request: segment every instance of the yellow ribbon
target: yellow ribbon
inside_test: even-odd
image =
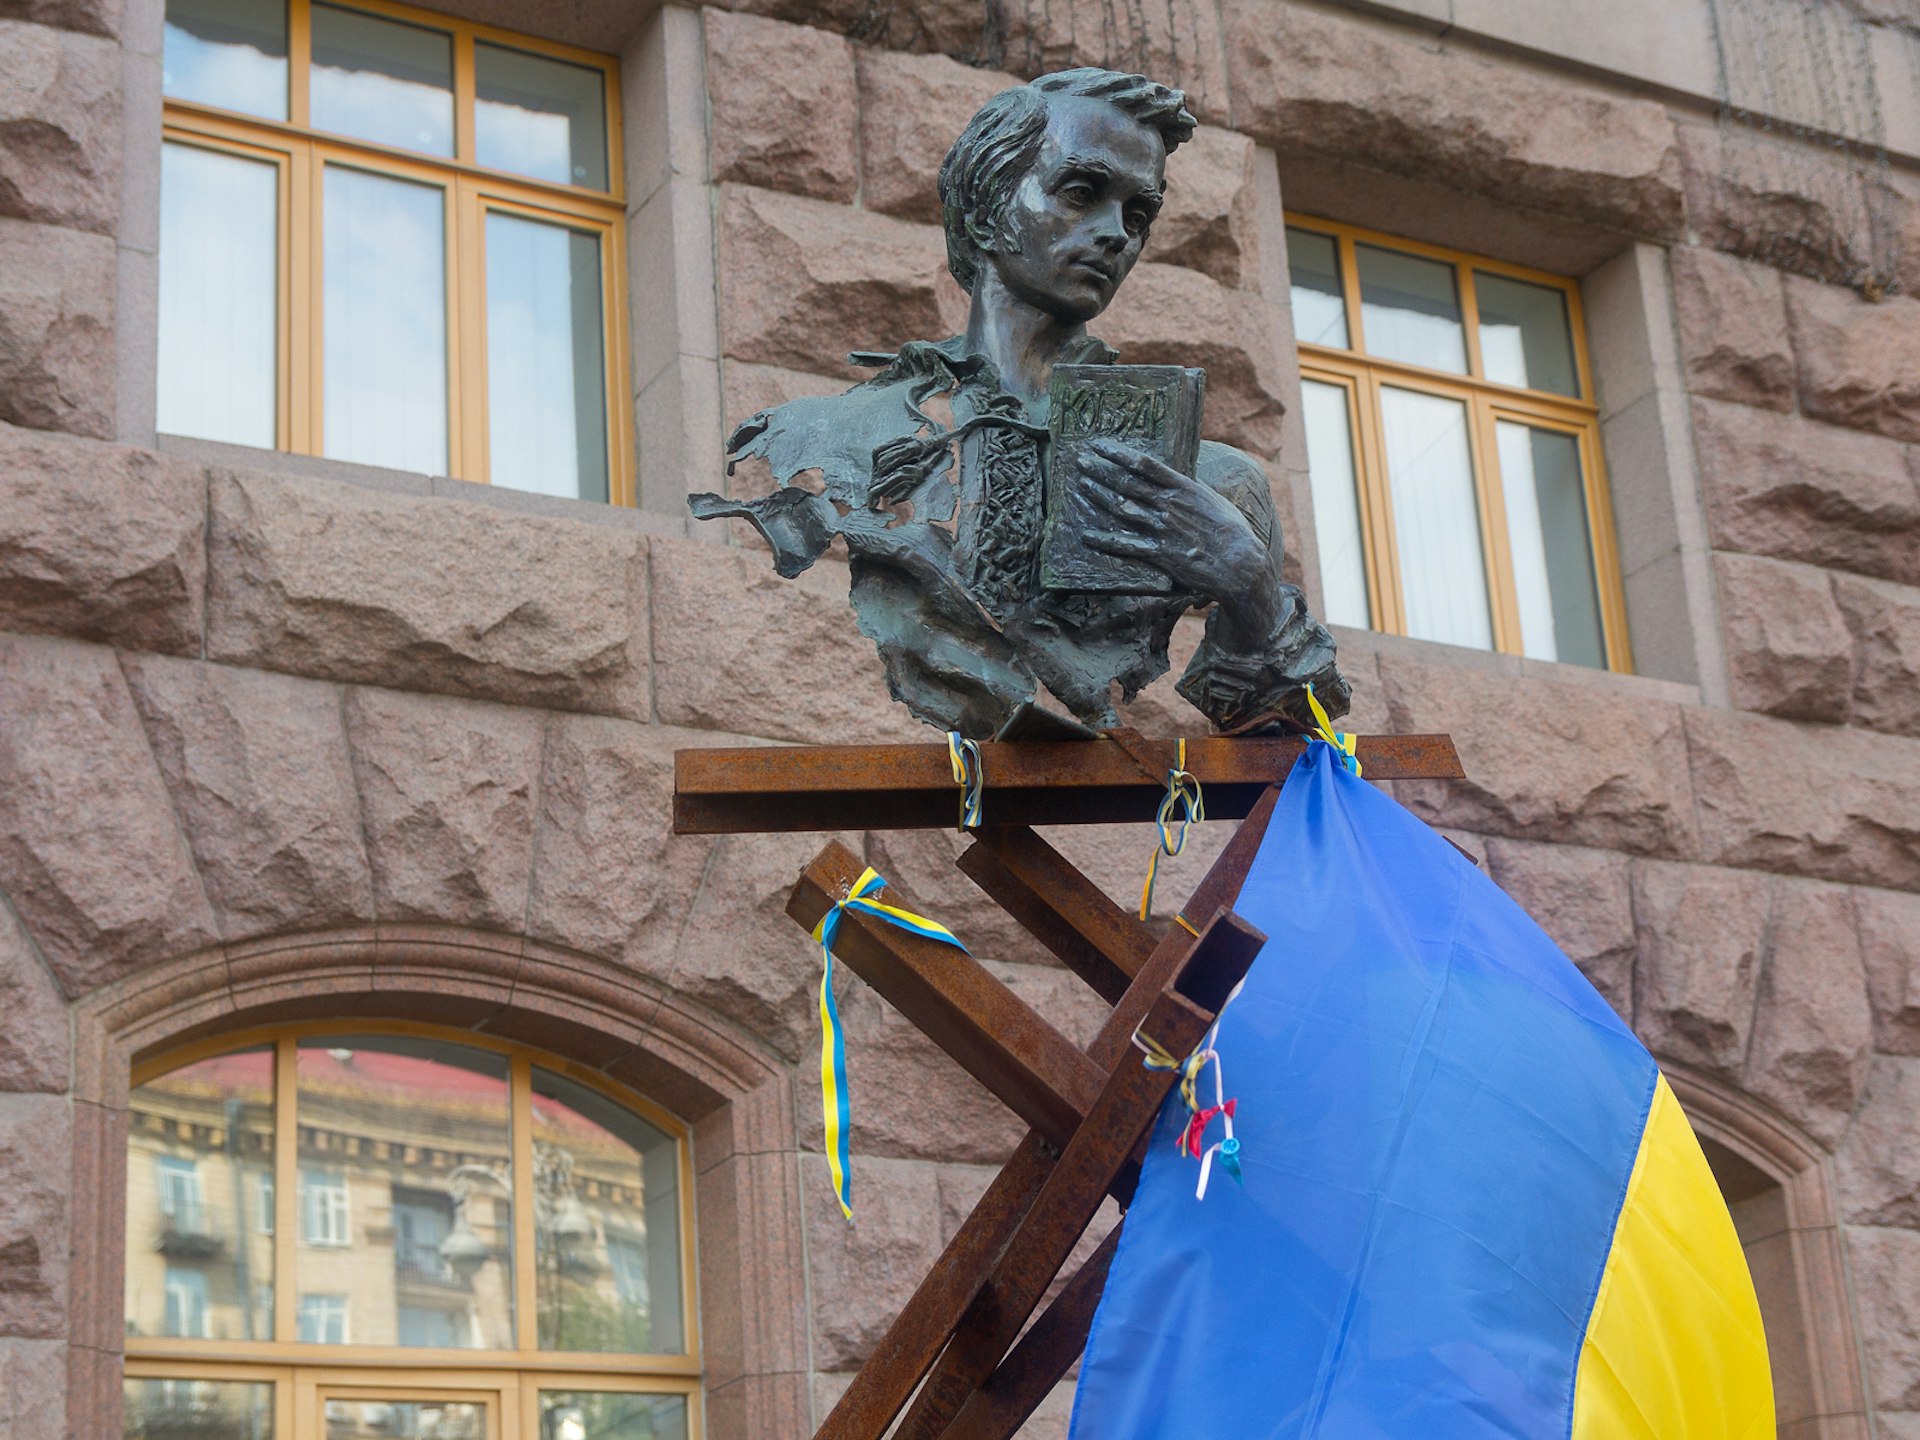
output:
[[[984,782],[984,764],[977,742],[962,737],[958,731],[950,731],[947,736],[953,780],[961,789],[959,828],[962,832],[980,827],[982,821]]]
[[[1335,730],[1327,713],[1315,695],[1311,683],[1306,686],[1307,699],[1317,725],[1309,737],[1334,747],[1340,758],[1340,763],[1356,777],[1362,776],[1362,768],[1356,754],[1357,737],[1350,733]]]

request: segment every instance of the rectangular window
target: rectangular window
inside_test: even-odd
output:
[[[275,1231],[275,1186],[272,1177],[261,1176],[258,1181],[256,1190],[255,1227],[259,1234],[272,1235]]]
[[[301,1240],[308,1245],[342,1247],[351,1244],[348,1186],[343,1172],[302,1167],[300,1174]]]
[[[299,1297],[297,1316],[298,1341],[315,1344],[344,1344],[348,1342],[348,1300],[346,1296],[327,1294],[306,1294]]]
[[[196,1161],[161,1155],[156,1162],[156,1184],[161,1213],[170,1223],[170,1228],[178,1232],[197,1233],[203,1228],[200,1181]]]
[[[209,1338],[207,1307],[207,1290],[205,1274],[196,1269],[168,1266],[164,1283],[165,1305],[163,1334],[172,1337],[195,1338]]]
[[[615,503],[632,504],[631,421],[624,352],[624,207],[617,139],[617,61],[397,5],[169,0],[165,33],[158,428],[165,432]]]
[[[1630,669],[1623,600],[1575,282],[1302,216],[1287,225],[1292,310],[1301,354],[1302,398],[1326,619],[1429,640],[1601,668]]]

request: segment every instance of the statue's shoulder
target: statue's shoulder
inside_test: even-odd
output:
[[[1267,473],[1259,460],[1243,451],[1222,443],[1202,440],[1198,448],[1195,478],[1229,499],[1243,512],[1264,542],[1274,544],[1275,513]]]

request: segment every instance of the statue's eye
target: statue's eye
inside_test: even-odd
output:
[[[1083,181],[1075,181],[1069,183],[1060,190],[1061,196],[1070,203],[1079,206],[1089,205],[1095,197],[1092,187]]]
[[[1129,207],[1124,214],[1124,224],[1128,234],[1137,237],[1145,234],[1151,225],[1153,217],[1151,213],[1143,207]]]

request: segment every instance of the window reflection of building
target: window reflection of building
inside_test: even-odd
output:
[[[271,1405],[260,1419],[249,1396],[310,1365],[341,1373],[329,1352],[349,1347],[355,1364],[383,1346],[419,1355],[433,1382],[409,1385],[406,1367],[366,1367],[367,1385],[345,1391],[321,1382],[299,1434],[333,1440],[466,1440],[549,1435],[595,1440],[685,1440],[692,1372],[687,1365],[683,1267],[684,1141],[596,1089],[505,1051],[412,1033],[325,1033],[237,1049],[151,1075],[132,1089],[128,1189],[128,1431],[142,1440],[272,1440]],[[539,1351],[605,1357],[563,1374],[542,1375]],[[504,1371],[527,1397],[524,1416],[501,1388],[486,1406],[469,1403]],[[167,1377],[202,1354],[223,1366],[216,1375]],[[169,1412],[151,1383],[197,1386]],[[165,1336],[174,1348],[144,1348],[143,1338]],[[486,1417],[513,1411],[496,1436]]]

